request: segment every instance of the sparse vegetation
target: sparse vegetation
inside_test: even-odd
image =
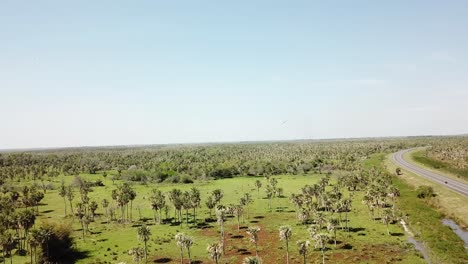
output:
[[[370,247],[377,247],[373,261],[377,263],[389,257],[417,263],[421,260],[414,251],[407,251],[404,239],[396,235],[403,232],[397,221],[408,207],[400,206],[400,199],[416,199],[415,191],[409,195],[400,184],[392,185],[393,178],[373,158],[376,153],[390,152],[424,143],[426,139],[414,140],[311,142],[200,146],[146,149],[113,149],[67,150],[52,152],[13,153],[0,155],[0,170],[3,183],[0,194],[2,227],[0,231],[4,259],[13,258],[14,263],[33,263],[49,260],[59,261],[66,256],[79,263],[101,262],[184,261],[243,262],[263,259],[264,263],[288,262],[294,256],[305,263],[312,262],[348,263],[366,258],[366,250]],[[68,224],[60,228],[42,224],[47,218]],[[66,247],[57,252],[48,250],[58,239]],[[49,182],[52,188],[37,188],[39,182]],[[6,214],[14,216],[15,224],[9,224]],[[309,249],[309,240],[315,243],[316,250]],[[297,243],[291,243],[292,227]],[[189,177],[193,182],[177,180]]]

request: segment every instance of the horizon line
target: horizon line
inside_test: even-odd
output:
[[[97,149],[102,148],[134,148],[161,146],[188,145],[207,145],[222,144],[257,143],[280,142],[307,141],[336,141],[376,139],[387,139],[410,138],[439,137],[451,137],[468,136],[467,132],[466,133],[459,134],[419,135],[391,136],[379,136],[357,137],[348,137],[326,138],[308,138],[286,139],[255,140],[238,140],[226,141],[184,142],[162,143],[144,143],[138,144],[94,145],[73,146],[53,147],[34,147],[30,148],[26,147],[0,149],[0,153],[29,152],[51,151],[55,150],[80,149],[93,148]]]

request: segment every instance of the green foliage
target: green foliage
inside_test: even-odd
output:
[[[417,197],[420,198],[430,198],[435,196],[435,194],[433,188],[430,186],[419,186],[416,191],[417,193]]]

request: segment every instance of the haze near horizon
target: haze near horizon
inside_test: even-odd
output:
[[[393,136],[463,134],[468,132],[468,33],[468,3],[464,1],[394,1],[385,3],[372,1],[335,2],[287,1],[237,1],[233,3],[177,1],[134,1],[82,1],[75,3],[56,1],[27,2],[6,1],[0,4],[0,111],[3,116],[0,131],[0,149],[23,148],[181,143]]]

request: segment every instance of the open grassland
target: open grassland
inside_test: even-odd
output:
[[[226,225],[227,234],[226,241],[226,254],[221,259],[221,263],[240,263],[245,256],[254,254],[254,248],[245,231],[246,226],[256,225],[261,228],[259,244],[259,256],[267,263],[285,263],[285,243],[278,238],[278,228],[282,225],[292,225],[293,235],[290,245],[291,263],[303,263],[296,244],[297,240],[310,239],[307,230],[307,225],[298,224],[294,208],[287,197],[292,193],[298,193],[304,185],[317,183],[323,175],[311,174],[307,175],[283,175],[274,177],[278,180],[278,186],[284,189],[284,197],[272,199],[273,211],[269,210],[264,188],[258,193],[254,183],[258,179],[265,181],[262,177],[242,177],[211,181],[198,181],[193,184],[182,185],[162,184],[136,185],[132,186],[138,195],[133,203],[133,223],[122,224],[116,223],[106,224],[103,208],[97,209],[98,215],[90,225],[90,232],[83,241],[81,237],[81,226],[78,220],[64,217],[64,202],[55,190],[48,191],[39,209],[41,221],[71,221],[77,241],[76,246],[83,258],[76,263],[116,263],[120,261],[132,263],[132,257],[128,255],[128,249],[141,245],[137,238],[137,227],[144,223],[150,226],[152,234],[148,247],[151,262],[162,263],[168,262],[176,264],[179,260],[179,249],[174,242],[174,235],[179,231],[194,237],[195,241],[192,250],[192,259],[204,263],[213,263],[207,258],[206,245],[219,240],[219,227],[216,222],[205,221],[209,216],[209,211],[203,207],[199,214],[199,226],[181,224],[154,224],[152,211],[148,199],[151,189],[156,187],[165,193],[175,187],[185,191],[194,186],[200,189],[203,201],[216,188],[222,189],[224,193],[223,204],[236,203],[245,192],[252,194],[254,202],[246,208],[245,222],[241,223],[241,228],[238,233],[236,218],[228,218]],[[358,192],[353,199],[353,208],[349,216],[351,232],[337,231],[338,244],[336,250],[333,244],[329,245],[330,250],[326,252],[326,258],[331,263],[383,263],[387,262],[416,263],[424,263],[419,255],[408,245],[402,228],[397,223],[389,226],[391,235],[387,235],[386,226],[377,220],[372,221],[366,206],[361,203],[363,194]],[[95,187],[89,194],[90,200],[100,201],[104,198],[111,199],[110,194],[120,182],[116,181],[114,186],[111,180],[105,179],[99,174],[81,176],[89,180],[102,179],[105,187]],[[311,250],[307,257],[311,264],[321,260],[320,252]],[[29,257],[14,256],[14,263],[28,263]],[[69,184],[74,180],[71,175],[62,178]],[[141,208],[141,220],[137,208]],[[174,211],[169,210],[170,216]]]
[[[217,263],[242,263],[245,257],[258,255],[266,263],[286,263],[286,253],[289,248],[290,263],[424,263],[422,257],[407,240],[407,235],[398,221],[406,219],[418,239],[426,244],[434,261],[446,263],[465,263],[466,256],[460,239],[439,221],[446,215],[460,222],[467,219],[466,199],[433,185],[438,197],[429,199],[418,199],[413,187],[432,183],[404,171],[404,182],[389,175],[397,169],[385,161],[388,154],[402,149],[425,146],[439,138],[330,141],[304,141],[240,144],[229,144],[68,149],[23,153],[0,154],[0,241],[3,260],[15,263],[143,263],[146,249],[149,263],[180,263],[181,247],[183,255],[183,263],[189,263],[189,248],[191,263],[215,263],[216,258],[209,258],[207,244],[213,254],[219,251],[224,240],[224,252]],[[283,229],[282,238],[289,233],[288,225],[292,230],[292,236],[286,241],[280,239],[279,228]],[[298,247],[298,240],[310,240],[310,247]],[[251,237],[258,243],[256,248]],[[443,212],[439,214],[433,207]]]

